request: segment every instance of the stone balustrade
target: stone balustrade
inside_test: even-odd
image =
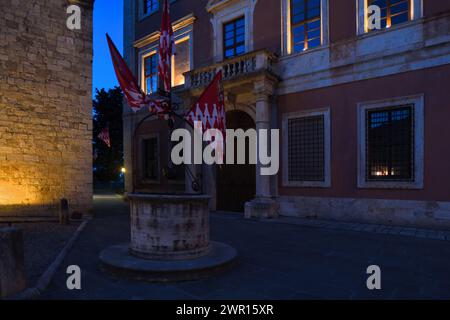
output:
[[[271,72],[273,71],[272,67],[276,59],[274,55],[268,51],[264,50],[252,52],[205,67],[196,69],[185,73],[185,89],[193,89],[207,86],[212,80],[214,76],[219,70],[223,70],[223,79],[226,81],[235,79],[240,77],[247,76],[261,72]]]

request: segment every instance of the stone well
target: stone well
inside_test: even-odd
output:
[[[210,241],[209,214],[209,196],[204,195],[174,194],[129,194],[128,199],[130,203],[130,222],[131,232],[130,243],[113,246],[102,251],[100,258],[104,266],[111,271],[122,273],[139,279],[151,281],[174,281],[198,279],[215,273],[229,265],[237,256],[236,250],[226,244]]]
[[[171,260],[177,260],[197,258],[206,255],[210,251],[209,230],[209,210],[208,206],[209,196],[201,195],[163,195],[153,194],[145,195],[133,194],[129,195],[131,216],[131,237],[130,252],[135,256],[148,259]]]

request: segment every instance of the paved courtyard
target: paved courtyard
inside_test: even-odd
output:
[[[146,283],[117,277],[101,270],[98,256],[101,250],[111,245],[129,241],[128,207],[120,198],[102,196],[95,199],[95,217],[85,229],[58,271],[47,291],[42,295],[42,299],[379,299],[450,299],[450,243],[441,233],[429,232],[430,236],[419,237],[423,233],[416,230],[388,229],[382,226],[376,226],[319,222],[306,222],[294,219],[283,219],[278,222],[261,222],[244,220],[241,215],[221,213],[212,215],[211,235],[212,239],[230,244],[238,250],[239,257],[234,267],[218,276],[204,280],[167,284]],[[69,291],[66,286],[66,268],[70,265],[79,265],[82,271],[82,291]],[[380,265],[382,290],[369,291],[366,286],[367,275],[366,270],[369,265]],[[393,233],[385,230],[398,230]]]

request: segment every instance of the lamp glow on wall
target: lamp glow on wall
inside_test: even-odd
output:
[[[38,195],[28,186],[24,185],[20,185],[13,183],[3,182],[5,181],[0,181],[0,206],[7,205],[31,205],[40,203]]]

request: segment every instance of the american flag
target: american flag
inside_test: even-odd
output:
[[[169,92],[171,91],[171,59],[175,52],[175,46],[174,39],[173,30],[170,19],[170,12],[168,0],[163,0],[163,7],[162,20],[160,34],[159,55],[158,74],[159,78],[162,82],[164,91]]]
[[[98,138],[104,142],[108,147],[109,148],[111,148],[111,142],[109,132],[109,127],[105,127],[100,133],[98,136]]]

